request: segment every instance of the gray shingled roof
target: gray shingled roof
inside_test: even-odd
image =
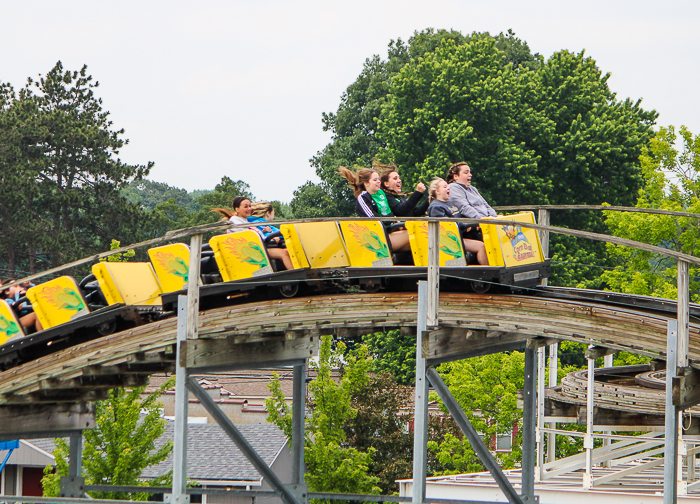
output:
[[[266,368],[213,374],[196,375],[198,380],[205,380],[214,386],[220,386],[231,394],[230,398],[270,397],[270,392],[268,385],[272,378],[272,373],[276,372],[280,378],[280,384],[284,395],[291,398],[293,383],[293,367],[284,367],[280,368]],[[163,374],[152,374],[150,378],[148,391],[159,387],[171,376]],[[316,372],[312,369],[307,369],[307,378],[316,378]],[[333,370],[334,379],[339,380],[338,370]]]
[[[35,446],[40,449],[52,454],[54,450],[55,446],[54,439],[52,438],[34,438],[36,439],[31,439],[25,440],[29,443]]]
[[[260,482],[260,475],[220,427],[216,424],[188,424],[187,477],[194,480],[226,480]],[[270,467],[282,449],[286,446],[287,440],[283,433],[272,423],[238,425],[237,427],[252,446]],[[172,455],[160,465],[145,469],[143,476],[149,478],[161,475],[172,469]],[[166,427],[166,433],[156,442],[156,447],[160,447],[168,439],[173,440],[174,422],[169,422]]]

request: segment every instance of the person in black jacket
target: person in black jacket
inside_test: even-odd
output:
[[[358,215],[362,217],[380,217],[395,216],[390,207],[386,194],[381,188],[381,184],[379,174],[374,170],[366,168],[361,168],[356,172],[340,165],[339,172],[348,182],[353,189],[354,194],[356,198],[356,206]],[[388,236],[393,252],[406,251],[410,251],[408,232],[404,229],[388,233]],[[391,223],[384,222],[385,226]]]
[[[380,174],[381,188],[385,193],[390,207],[394,215],[405,217],[416,217],[425,215],[429,204],[427,199],[419,205],[420,200],[425,195],[426,187],[421,181],[416,185],[415,191],[408,196],[401,192],[402,181],[398,173],[396,166],[392,165],[375,164],[375,169],[380,169],[385,170]]]
[[[429,189],[429,194],[431,202],[428,211],[428,216],[433,217],[457,218],[461,217],[458,206],[449,201],[450,187],[442,178],[435,178],[431,183]],[[489,265],[484,242],[478,240],[463,238],[463,242],[465,250],[476,254],[479,265]],[[465,231],[466,225],[463,223],[457,223],[461,234]]]

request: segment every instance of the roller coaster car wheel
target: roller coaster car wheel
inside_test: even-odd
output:
[[[368,293],[374,293],[378,292],[381,288],[381,282],[377,281],[373,282],[369,282],[361,284],[361,289]]]
[[[105,336],[109,335],[115,332],[116,328],[116,320],[112,320],[104,322],[97,327],[97,330],[100,335]]]
[[[474,280],[470,281],[470,286],[473,291],[478,294],[483,294],[487,293],[490,289],[491,288],[491,284],[490,283]]]
[[[286,298],[291,298],[297,295],[300,286],[296,283],[291,283],[289,284],[282,285],[278,288],[281,295]]]

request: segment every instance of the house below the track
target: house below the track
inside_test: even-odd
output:
[[[273,490],[218,424],[188,424],[187,461],[187,479],[205,489],[217,490],[221,492],[229,490]],[[237,426],[240,432],[283,483],[291,483],[292,465],[291,451],[287,446],[287,438],[275,425],[268,423],[246,424]],[[268,497],[247,497],[231,496],[224,493],[202,495],[202,504],[282,504],[281,499],[275,495]],[[158,465],[146,469],[143,474],[144,479],[154,478],[165,474],[172,469],[173,458],[172,454],[167,460]],[[174,422],[168,422],[165,433],[156,443],[156,449],[169,439],[173,439]],[[192,502],[199,502],[198,496],[192,495]]]
[[[53,448],[53,440],[36,439],[34,440],[20,440],[18,447],[13,450],[0,476],[0,495],[15,496],[32,496],[41,497],[43,493],[41,483],[44,467],[54,465]],[[0,463],[7,455],[9,450],[1,450],[0,455]]]

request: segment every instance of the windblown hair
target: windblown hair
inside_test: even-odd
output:
[[[357,171],[351,170],[343,166],[340,166],[338,171],[349,183],[353,190],[355,197],[359,196],[362,192],[366,190],[365,184],[369,181],[372,175],[376,171],[366,168],[361,168]]]
[[[222,220],[228,220],[233,216],[237,215],[237,209],[241,206],[242,202],[250,198],[243,196],[238,196],[233,199],[232,205],[233,209],[223,208],[212,208],[211,212],[219,213],[223,216]]]
[[[380,174],[381,189],[387,193],[392,194],[398,196],[405,196],[406,194],[397,192],[388,188],[387,185],[389,178],[392,173],[398,173],[398,168],[393,164],[382,164],[375,161],[373,164],[373,168],[378,171],[382,170]]]
[[[445,182],[442,178],[436,177],[430,183],[428,189],[429,199],[430,203],[436,199],[436,191],[440,182]]]
[[[252,216],[254,217],[263,218],[268,213],[274,210],[272,204],[266,201],[260,201],[252,204]]]
[[[460,173],[461,167],[465,165],[469,166],[467,162],[460,161],[451,165],[448,169],[446,178],[447,178],[448,183],[454,182],[454,178]]]

